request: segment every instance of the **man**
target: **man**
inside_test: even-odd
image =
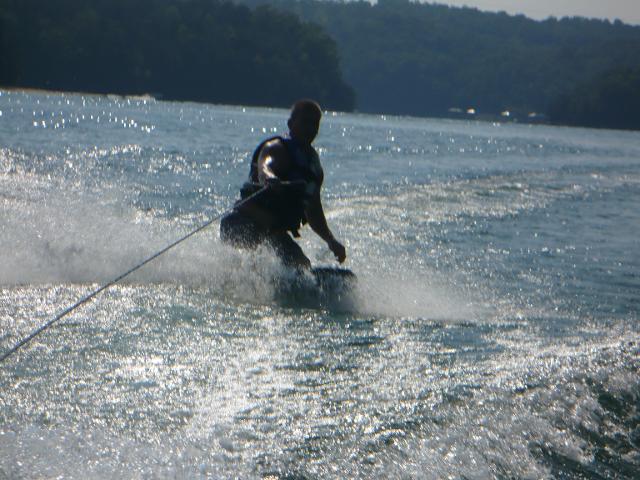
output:
[[[241,188],[241,199],[246,200],[249,196],[254,195],[250,200],[240,204],[221,220],[220,231],[222,240],[237,246],[254,248],[261,244],[269,244],[281,259],[285,265],[300,269],[311,269],[311,262],[291,236],[299,237],[298,229],[306,222],[325,242],[341,264],[347,256],[344,246],[336,240],[327,224],[321,201],[320,192],[324,176],[317,152],[311,145],[318,132],[322,113],[318,104],[310,100],[300,100],[293,105],[288,123],[289,131],[288,137],[273,137],[262,142],[253,154],[249,181]]]

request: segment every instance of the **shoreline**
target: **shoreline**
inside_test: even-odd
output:
[[[546,116],[542,115],[533,120],[522,119],[514,116],[513,118],[491,113],[477,113],[471,114],[457,112],[450,115],[416,115],[382,112],[368,112],[355,109],[351,111],[339,111],[335,113],[345,113],[381,116],[393,116],[401,118],[431,119],[438,120],[451,120],[500,124],[515,124],[531,126],[543,126],[577,128],[600,130],[607,130],[623,132],[640,132],[640,130],[609,127],[598,127],[576,124],[564,124],[551,122]],[[192,100],[178,100],[167,98],[163,98],[162,94],[154,94],[150,93],[136,94],[102,93],[86,91],[59,90],[31,87],[0,86],[0,96],[2,92],[23,93],[82,96],[83,95],[109,98],[132,99],[140,101],[187,103],[192,103],[224,107],[247,108],[288,109],[284,106],[219,103]],[[325,110],[325,112],[335,112],[332,110]]]

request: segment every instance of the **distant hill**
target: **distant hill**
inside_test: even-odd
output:
[[[215,0],[0,0],[0,86],[37,88],[123,94],[149,93],[167,99],[289,107],[297,98],[311,96],[328,108],[350,110],[354,107],[354,92],[343,80],[338,61],[335,42],[318,26],[305,24],[295,15],[265,7],[251,10],[247,7]]]
[[[540,120],[577,125],[622,128],[639,128],[640,27],[580,18],[536,21],[520,16],[397,0],[380,0],[374,5],[364,1],[268,0],[97,0],[0,0],[0,86],[131,94],[148,93],[168,99],[286,107],[299,97],[314,97],[327,109],[425,116],[456,116],[466,118],[507,118],[527,121]]]
[[[591,127],[629,129],[640,130],[640,68],[632,68],[622,67],[608,70],[596,77],[578,85],[569,92],[558,97],[551,106],[549,115],[556,123],[572,125],[579,125]]]
[[[474,109],[477,115],[497,116],[509,110],[511,118],[527,119],[530,113],[547,114],[552,121],[594,125],[594,121],[584,122],[578,111],[587,111],[574,104],[572,116],[561,112],[569,97],[579,102],[578,95],[591,95],[590,85],[596,88],[597,80],[611,72],[640,67],[640,28],[616,22],[570,18],[535,21],[522,16],[510,16],[504,13],[486,13],[474,9],[415,3],[404,0],[379,0],[374,6],[365,1],[342,2],[305,0],[238,0],[251,6],[267,3],[280,9],[298,14],[302,19],[319,24],[336,40],[346,81],[355,89],[357,97],[356,107],[359,111],[434,116],[466,115],[467,109]],[[636,128],[639,112],[635,118],[616,123],[618,127]],[[599,98],[582,98],[592,104],[591,111],[604,109],[595,105]],[[640,90],[636,90],[634,98],[640,97]],[[618,107],[609,105],[609,111]]]

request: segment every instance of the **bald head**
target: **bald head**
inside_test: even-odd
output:
[[[322,112],[321,108],[319,104],[313,100],[309,99],[303,99],[298,101],[292,106],[291,111],[290,118],[294,118],[296,116],[301,115],[316,116],[319,120],[322,116]]]
[[[296,102],[292,107],[290,116],[288,123],[291,137],[304,144],[311,144],[317,135],[322,115],[322,111],[318,103],[312,100],[304,99]]]

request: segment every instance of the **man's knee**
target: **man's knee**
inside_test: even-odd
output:
[[[234,211],[224,216],[220,222],[220,237],[223,242],[239,247],[248,248],[255,248],[261,242],[261,235],[256,226],[250,220],[243,217],[238,213]]]

